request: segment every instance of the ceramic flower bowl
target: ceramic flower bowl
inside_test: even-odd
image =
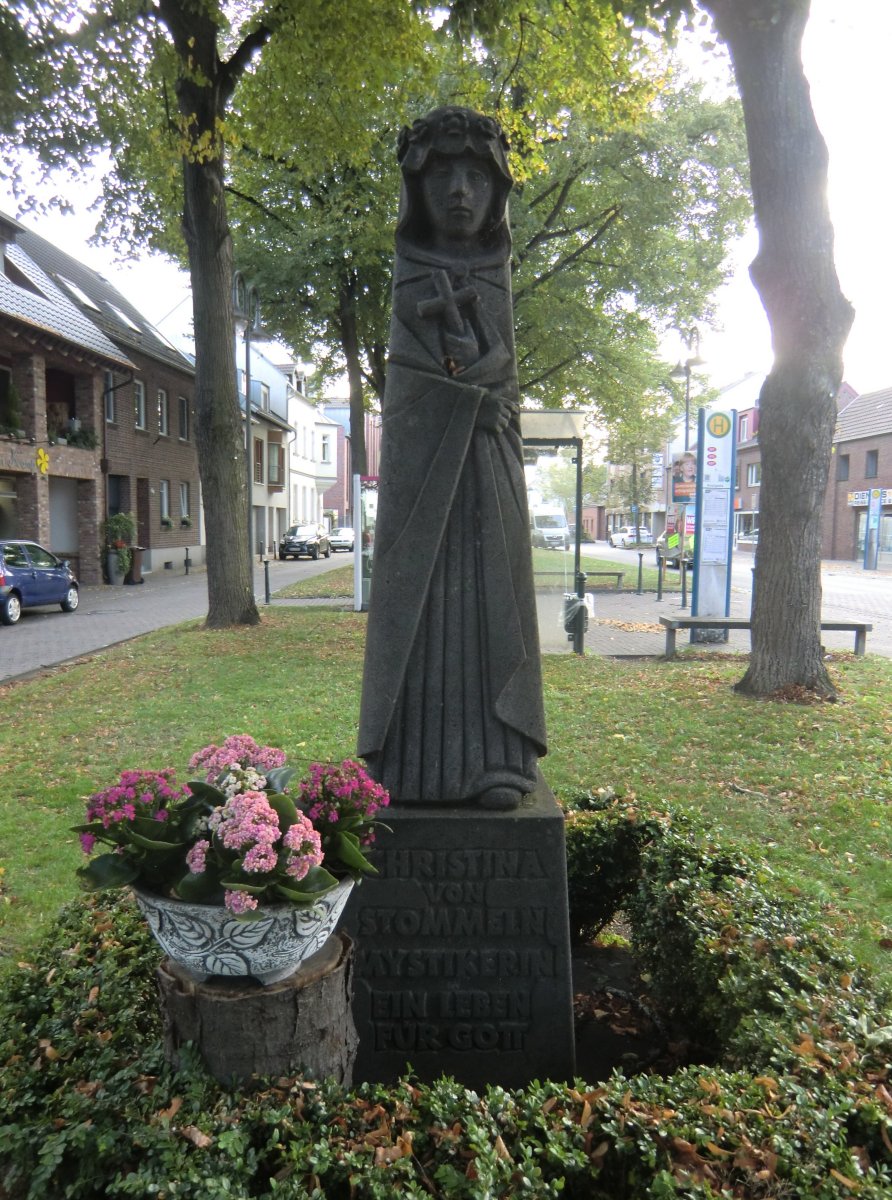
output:
[[[293,974],[305,960],[320,950],[334,930],[346,904],[354,881],[348,877],[311,907],[303,908],[288,904],[265,906],[258,910],[259,918],[242,922],[223,906],[191,903],[158,895],[135,886],[132,890],[153,936],[172,961],[200,983],[212,977],[250,977],[263,984],[275,983]]]

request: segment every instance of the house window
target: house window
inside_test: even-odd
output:
[[[162,524],[170,521],[170,485],[169,480],[163,479],[159,481],[159,502],[160,516]]]
[[[268,385],[261,382],[260,387],[260,406],[263,411],[269,411],[270,407],[270,390]]]
[[[104,404],[106,423],[115,423],[115,402],[114,377],[111,372],[106,372],[105,377]]]
[[[751,487],[759,486],[761,478],[761,462],[748,464],[747,471],[747,485]]]
[[[146,405],[145,386],[142,380],[134,380],[134,387],[135,415],[135,428],[145,430],[146,428]]]
[[[283,486],[285,482],[285,461],[284,448],[281,444],[270,443],[268,449],[269,456],[268,473],[268,484],[278,486]]]
[[[179,422],[179,439],[188,442],[190,434],[190,421],[189,402],[187,397],[181,395],[178,398]]]
[[[264,482],[264,444],[262,439],[255,438],[253,442],[254,448],[254,453],[253,457],[254,465],[254,482],[261,484]]]
[[[321,463],[328,463],[331,461],[330,446],[330,435],[324,432],[321,436]]]
[[[749,420],[748,415],[744,415],[739,418],[739,432],[738,439],[741,443],[748,439],[748,424]]]
[[[878,474],[878,449],[874,449],[866,451],[865,466],[865,478],[876,478]]]
[[[839,454],[837,462],[837,470],[836,477],[838,481],[845,481],[849,480],[850,466],[849,454]]]
[[[164,436],[169,436],[169,404],[167,392],[163,389],[158,389],[157,398],[158,426],[159,435]]]
[[[180,510],[181,518],[188,518],[191,512],[190,505],[190,484],[187,482],[181,482],[179,486],[180,498]]]

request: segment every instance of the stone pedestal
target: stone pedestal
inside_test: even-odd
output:
[[[360,1040],[354,1080],[389,1082],[409,1069],[427,1081],[448,1073],[470,1088],[489,1083],[520,1087],[534,1078],[571,1079],[575,1070],[570,951],[563,813],[541,778],[539,787],[515,812],[499,813],[476,808],[392,807],[383,816],[394,833],[380,832],[374,859],[381,875],[364,879],[351,896],[342,924],[356,943],[353,1014]]]

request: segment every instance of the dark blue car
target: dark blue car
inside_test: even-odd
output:
[[[40,545],[26,540],[0,539],[0,621],[7,626],[17,623],[23,609],[45,605],[59,604],[64,612],[72,612],[78,607],[79,597],[77,581],[67,561],[61,560]]]

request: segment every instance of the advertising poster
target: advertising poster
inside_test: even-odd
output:
[[[694,505],[696,495],[697,473],[697,457],[694,452],[688,450],[673,457],[672,462],[672,502],[676,504]]]

